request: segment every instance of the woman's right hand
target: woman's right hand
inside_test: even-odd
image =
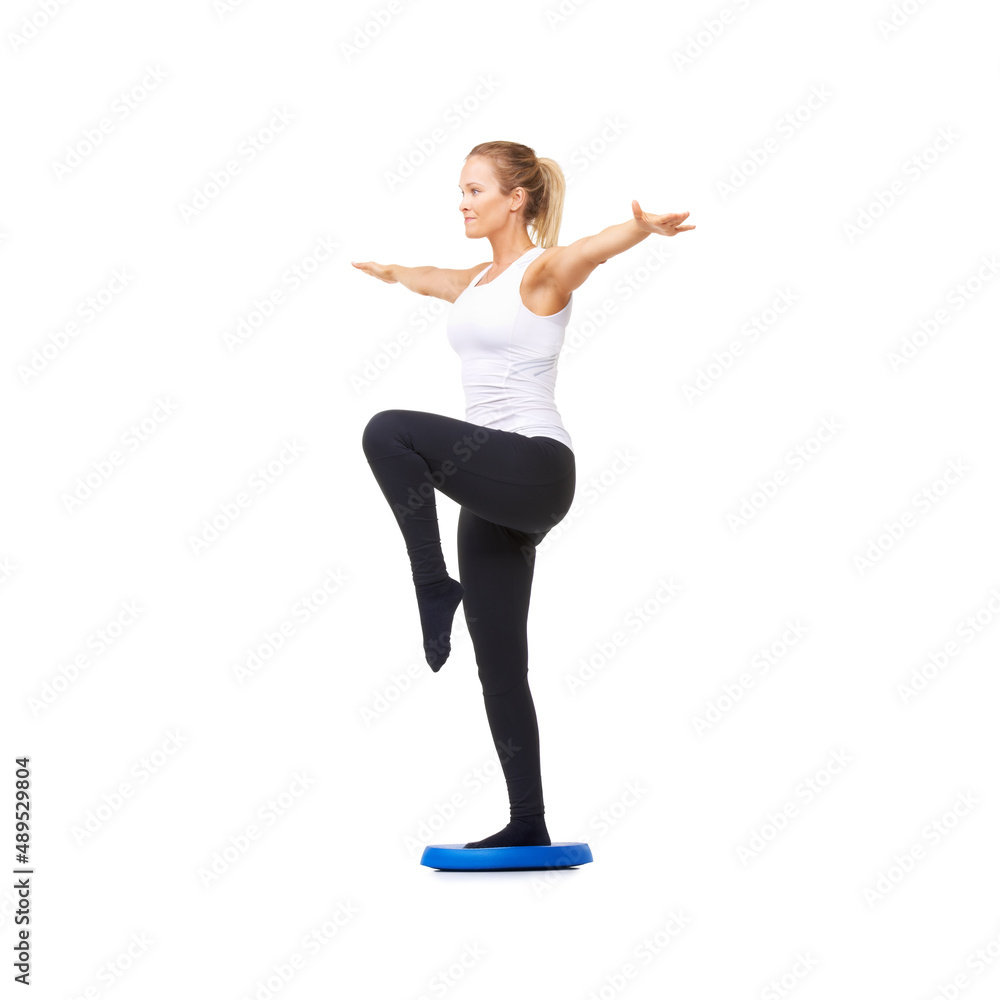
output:
[[[391,275],[392,265],[382,265],[372,261],[364,262],[359,262],[351,261],[352,265],[370,275],[388,283],[398,283],[398,279]]]

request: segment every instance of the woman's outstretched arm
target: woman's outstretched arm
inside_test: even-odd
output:
[[[373,261],[362,262],[352,261],[352,265],[370,275],[388,283],[401,283],[408,289],[423,295],[432,296],[452,302],[479,271],[489,266],[489,262],[466,269],[446,269],[429,266],[408,267],[396,264],[381,265]]]
[[[565,247],[553,248],[558,252],[551,254],[545,273],[545,281],[566,295],[580,287],[598,265],[636,245],[651,234],[670,236],[697,228],[693,225],[682,225],[683,220],[689,216],[689,212],[656,215],[642,212],[638,202],[632,200],[633,219],[611,226],[594,235],[584,237]]]

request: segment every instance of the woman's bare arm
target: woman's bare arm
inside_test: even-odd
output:
[[[627,222],[610,226],[594,235],[584,237],[565,247],[553,247],[554,253],[542,255],[549,258],[540,279],[564,297],[580,287],[598,265],[636,245],[651,234],[671,236],[697,227],[690,225],[680,225],[690,212],[655,215],[643,213],[637,201],[632,200],[633,218]]]
[[[353,266],[387,283],[400,283],[410,290],[420,294],[439,298],[452,303],[469,283],[472,278],[492,262],[488,262],[465,269],[447,269],[428,266],[408,267],[396,264],[382,265],[371,261],[366,262],[352,262]]]

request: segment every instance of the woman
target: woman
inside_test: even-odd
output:
[[[575,492],[575,456],[554,401],[557,361],[571,312],[572,294],[600,264],[655,233],[670,236],[696,227],[679,224],[690,214],[647,215],[632,201],[633,219],[563,247],[556,246],[566,185],[557,163],[516,142],[497,141],[478,144],[468,153],[459,183],[466,238],[490,240],[492,260],[462,270],[352,262],[370,276],[454,303],[446,325],[449,342],[461,357],[467,420],[416,410],[385,410],[375,414],[365,428],[361,443],[374,476],[397,519],[408,551],[428,665],[436,672],[448,660],[453,616],[462,602],[475,652],[488,720],[508,787],[510,822],[502,831],[464,847],[550,846],[542,796],[537,721],[527,678],[527,620],[536,546],[569,511]],[[458,527],[459,582],[448,576],[441,548],[435,501],[435,488],[461,505]],[[531,224],[538,244],[527,233]]]

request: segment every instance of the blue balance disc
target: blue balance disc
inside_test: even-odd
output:
[[[588,844],[580,842],[556,842],[548,846],[529,846],[486,848],[466,848],[460,844],[428,845],[423,849],[420,865],[442,870],[463,871],[530,870],[567,868],[592,862],[593,858]]]

